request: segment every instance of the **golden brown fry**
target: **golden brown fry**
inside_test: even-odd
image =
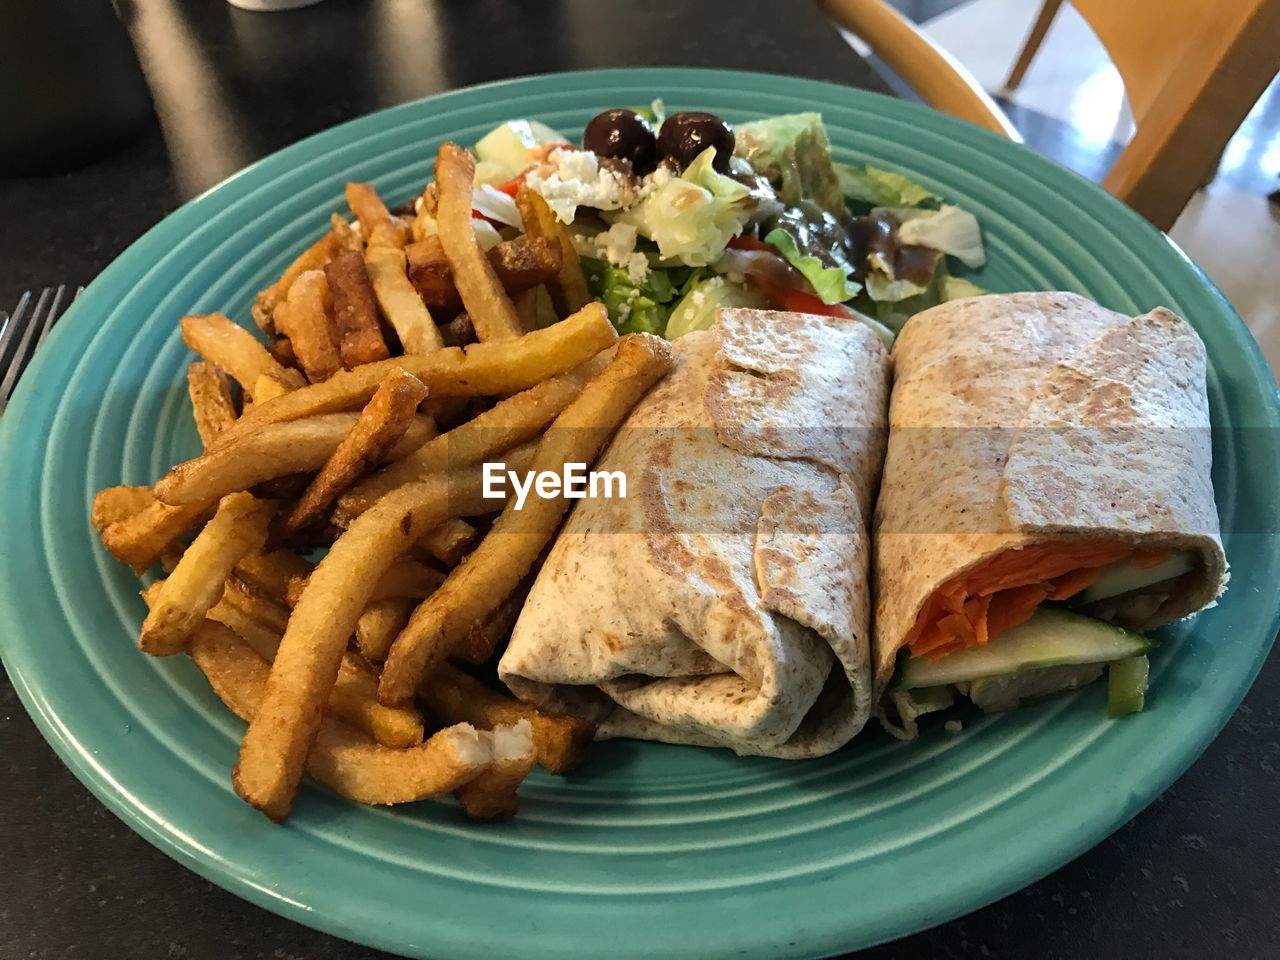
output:
[[[364,243],[360,231],[353,227],[351,223],[341,215],[335,212],[330,217],[331,230],[336,239],[337,245],[339,249],[334,251],[335,255],[342,250],[353,250],[359,252],[363,250]]]
[[[527,235],[554,239],[561,249],[562,257],[558,275],[546,283],[558,316],[564,317],[582,308],[590,299],[580,261],[567,230],[540,195],[522,183],[517,192],[516,201]]]
[[[540,295],[540,290],[545,289],[539,285],[529,288],[513,298],[524,329],[531,330],[538,328],[538,299]]]
[[[460,518],[455,518],[440,527],[427,532],[418,542],[416,546],[427,551],[436,559],[450,567],[455,566],[474,545],[477,535],[475,528]]]
[[[392,221],[392,216],[373,186],[366,183],[348,182],[345,187],[345,196],[349,206],[359,222],[363,236],[368,242],[373,235],[375,229]]]
[[[237,416],[227,375],[217,367],[202,361],[188,365],[188,390],[193,409],[193,415],[198,432],[205,447],[210,446],[221,432],[234,422]]]
[[[276,339],[268,345],[268,350],[281,366],[292,368],[297,368],[297,358],[292,345],[287,337]]]
[[[616,341],[617,335],[601,303],[592,303],[574,316],[542,330],[532,332],[516,340],[472,344],[464,349],[448,348],[426,355],[404,356],[338,373],[322,384],[312,385],[254,407],[224,434],[218,446],[260,429],[263,425],[362,407],[391,368],[401,368],[425,383],[432,398],[494,396],[518,392],[587,361]]]
[[[455,656],[460,660],[477,664],[487,663],[499,647],[506,646],[532,585],[533,572],[490,613],[483,620],[472,622],[455,649]],[[534,565],[534,570],[541,566],[542,557]]]
[[[370,595],[371,601],[395,598],[406,598],[419,601],[428,596],[444,582],[444,574],[410,557],[400,557],[379,578]],[[290,577],[286,588],[286,602],[291,607],[295,606],[307,585],[308,575]]]
[[[339,351],[343,364],[349,368],[386,359],[389,353],[380,329],[376,297],[362,256],[354,251],[343,251],[326,264],[324,271],[332,296],[334,315],[339,335]]]
[[[312,777],[341,795],[358,802],[378,805],[409,802],[452,792],[487,769],[492,757],[491,740],[465,724],[439,731],[426,742],[405,750],[385,747],[327,714],[319,722],[314,748],[305,763]],[[234,633],[215,621],[205,620],[192,638],[189,652],[219,698],[241,719],[249,723],[259,713],[270,670],[268,663],[245,644]]]
[[[581,718],[543,712],[493,689],[445,661],[420,687],[418,694],[421,703],[437,722],[446,724],[465,722],[482,729],[528,720],[532,726],[537,762],[551,773],[564,775],[580,765],[595,734],[595,725]]]
[[[493,760],[489,769],[455,791],[455,796],[469,818],[475,820],[489,820],[510,818],[516,814],[518,807],[517,789],[528,775],[537,760],[529,721],[522,720],[511,726],[497,727],[491,732]]]
[[[603,362],[594,358],[572,371],[544,381],[508,398],[463,424],[437,436],[404,458],[362,481],[340,499],[335,519],[339,525],[344,525],[384,494],[400,485],[457,467],[480,463],[538,435],[580,394],[585,383],[603,369]]]
[[[523,235],[500,243],[487,252],[486,256],[503,288],[513,297],[526,293],[530,288],[556,277],[562,266],[562,252],[556,240]],[[443,246],[437,235],[406,247],[407,269],[410,279],[428,308],[438,310],[447,315],[460,309],[462,305]]]
[[[184,343],[202,358],[228,373],[239,382],[242,388],[256,400],[260,399],[256,391],[260,377],[265,377],[286,389],[303,386],[305,382],[299,372],[281,366],[263,344],[248,331],[219,313],[205,315],[189,315],[182,318],[181,325]]]
[[[221,597],[227,577],[242,557],[261,548],[266,538],[269,524],[275,512],[276,503],[258,500],[246,493],[234,493],[222,499],[212,520],[204,527],[184,553],[163,587],[142,626],[138,645],[145,652],[155,655],[168,655],[181,651],[194,630]]]
[[[359,656],[348,651],[344,653],[333,688],[327,700],[328,708],[337,716],[366,732],[381,744],[394,747],[409,747],[422,742],[424,730],[421,718],[417,711],[383,707],[376,699],[377,677],[371,666]],[[289,616],[288,611],[275,602],[266,600],[247,590],[233,578],[228,584],[221,600],[207,615],[231,628],[262,657],[269,661],[274,660]]]
[[[104,545],[117,559],[131,567],[135,573],[141,574],[153,565],[176,539],[197,525],[206,514],[216,506],[216,499],[212,501],[203,500],[175,506],[155,500],[137,513],[113,522],[103,529],[101,537]]]
[[[356,645],[361,655],[371,662],[380,664],[384,660],[396,635],[403,629],[418,601],[413,599],[398,597],[390,597],[382,600],[372,600],[361,614],[357,622],[355,632]]]
[[[275,322],[277,329],[289,339],[299,365],[311,383],[323,381],[342,368],[337,342],[333,336],[333,321],[328,284],[323,271],[315,270],[301,274],[290,289],[287,300],[277,307]]]
[[[279,280],[259,293],[252,307],[253,318],[262,331],[269,334],[274,333],[274,312],[277,305],[285,300],[294,280],[301,274],[309,270],[322,269],[328,261],[342,249],[342,243],[332,231],[324,235],[287,267]]]
[[[445,143],[439,149],[435,171],[439,195],[437,215],[439,234],[462,302],[470,316],[478,337],[481,342],[519,337],[524,332],[515,309],[480,246],[473,231],[471,210],[476,162],[470,153],[455,143]]]
[[[391,705],[407,702],[424,676],[443,660],[465,636],[471,624],[485,619],[524,577],[556,529],[568,505],[564,497],[536,498],[525,503],[522,511],[510,502],[481,544],[451,573],[442,587],[420,605],[394,644],[385,665],[379,689],[380,700]],[[671,368],[670,349],[666,342],[650,335],[634,334],[623,338],[612,362],[564,409],[539,443],[532,471],[561,473],[566,462],[590,463],[635,403]]]
[[[442,349],[444,345],[440,332],[422,298],[408,278],[406,272],[404,251],[391,246],[372,245],[365,251],[365,263],[376,297],[385,317],[398,336],[405,354],[423,354]]]
[[[157,482],[153,490],[158,500],[175,505],[214,500],[231,492],[249,489],[267,480],[316,471],[332,456],[357,421],[357,414],[330,413],[301,420],[273,424],[241,437],[221,442],[205,454],[175,466]],[[428,440],[434,434],[434,426],[428,417],[415,417],[408,430],[387,454],[389,460],[405,456]]]
[[[95,495],[91,511],[91,522],[94,528],[101,531],[111,524],[135,515],[148,507],[156,501],[150,487],[140,486],[115,486],[102,489]]]
[[[414,422],[418,405],[428,392],[419,380],[399,369],[388,374],[349,432],[338,445],[307,489],[285,516],[280,526],[281,537],[287,537],[321,520],[337,497],[369,469],[385,460],[393,446],[402,439]]]
[[[261,598],[284,604],[289,578],[296,576],[306,577],[314,567],[311,563],[288,550],[277,550],[267,553],[254,553],[246,556],[235,566],[234,575],[238,582]]]
[[[487,512],[493,504],[484,498],[481,471],[472,468],[450,478],[438,477],[424,483],[407,485],[383,498],[338,538],[312,574],[290,618],[257,713],[243,739],[233,781],[237,794],[275,819],[283,819],[289,810],[320,723],[323,706],[334,684],[347,643],[381,576],[421,534],[454,516]]]

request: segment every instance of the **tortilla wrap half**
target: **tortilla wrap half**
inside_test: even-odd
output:
[[[794,758],[822,755],[842,746],[863,727],[871,711],[868,519],[885,443],[889,359],[875,334],[859,321],[755,310],[722,310],[713,329],[685,335],[672,344],[677,368],[637,406],[594,469],[625,472],[627,497],[584,499],[575,507],[536,580],[499,666],[499,675],[518,696],[548,709],[584,715],[600,723],[600,737],[627,737],[730,748],[741,754]]]
[[[1027,563],[1053,574],[1075,555],[1085,567],[1115,554],[1156,558],[1187,550],[1199,557],[1195,568],[1149,593],[1112,606],[1105,617],[1132,629],[1144,630],[1185,617],[1212,602],[1225,588],[1227,571],[1210,477],[1211,453],[1204,345],[1189,325],[1165,308],[1129,318],[1072,293],[1022,293],[957,300],[917,314],[907,323],[895,345],[889,445],[876,514],[876,680],[881,689],[889,680],[904,646],[915,656],[930,648],[943,655],[963,635],[970,604],[985,603],[984,619],[1013,598],[997,591],[983,599],[973,584],[1017,583]],[[1052,601],[1082,588],[1097,571],[1081,568],[1045,582]],[[895,716],[893,694],[886,699],[886,725],[901,735],[916,735],[910,704]],[[940,639],[939,617],[958,612],[956,632]],[[1035,588],[1023,587],[1022,606],[1035,599]],[[964,610],[944,599],[965,600]]]

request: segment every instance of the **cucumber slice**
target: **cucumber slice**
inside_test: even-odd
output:
[[[553,129],[536,120],[513,120],[500,125],[478,141],[475,146],[475,153],[479,161],[492,165],[507,174],[507,179],[518,175],[529,164],[529,150],[543,144],[561,141],[565,139]]]
[[[1112,718],[1143,711],[1149,675],[1149,661],[1147,655],[1139,655],[1110,663],[1108,671],[1108,715]]]
[[[1026,623],[1006,631],[984,646],[976,646],[932,661],[922,657],[908,657],[899,663],[894,689],[903,690],[1004,676],[1024,670],[1071,664],[1104,663],[1141,655],[1151,649],[1151,641],[1143,635],[1055,606],[1041,606]]]
[[[1086,604],[1133,591],[1180,576],[1196,568],[1199,562],[1198,554],[1188,551],[1179,551],[1161,563],[1149,568],[1142,569],[1135,566],[1128,559],[1115,562],[1104,568],[1093,584],[1072,598],[1073,603]]]

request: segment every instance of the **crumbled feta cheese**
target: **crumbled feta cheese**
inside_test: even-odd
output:
[[[961,732],[963,728],[962,722],[958,720],[949,720],[944,723],[944,730],[948,733],[952,733],[952,734]]]
[[[643,178],[636,192],[636,198],[637,202],[644,199],[657,189],[674,179],[675,175],[671,168],[665,164],[660,164],[655,170]]]
[[[531,170],[525,177],[526,184],[543,197],[559,219],[566,224],[572,224],[578,206],[586,206],[601,210],[615,210],[626,206],[631,190],[626,180],[610,169],[601,167],[595,154],[589,151],[561,148],[550,152],[547,165]]]
[[[635,226],[616,222],[607,230],[593,236],[573,235],[575,250],[582,256],[605,260],[611,264],[626,270],[631,281],[637,284],[642,282],[649,272],[648,257],[634,249],[638,236]]]

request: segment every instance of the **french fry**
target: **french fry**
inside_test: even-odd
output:
[[[405,598],[419,601],[428,596],[442,584],[445,578],[442,573],[410,557],[401,557],[395,561],[378,579],[370,595],[371,602],[387,599]],[[296,605],[308,581],[309,575],[289,577],[286,592],[286,603],[291,608]]]
[[[261,598],[284,604],[288,582],[291,577],[298,576],[305,578],[313,570],[313,565],[301,557],[287,550],[277,550],[267,553],[255,553],[245,556],[235,567],[233,573],[238,582]]]
[[[258,402],[264,402],[283,395],[291,389],[273,377],[264,374],[258,378],[251,390],[245,392]]]
[[[403,629],[418,601],[399,597],[390,597],[382,600],[372,600],[361,614],[356,624],[355,635],[357,649],[368,661],[379,664],[384,660],[394,638]]]
[[[585,383],[603,369],[603,363],[594,358],[573,371],[548,379],[504,400],[467,422],[428,441],[401,460],[384,468],[355,486],[339,500],[336,522],[342,526],[387,492],[403,484],[457,467],[480,463],[540,434],[581,392]]]
[[[258,400],[257,390],[259,377],[265,377],[287,389],[303,386],[305,382],[299,372],[281,366],[266,348],[247,330],[219,313],[204,315],[190,315],[182,317],[181,326],[184,343],[202,358],[225,371],[238,381],[245,391]]]
[[[221,432],[234,422],[237,416],[232,398],[229,380],[226,374],[216,367],[203,360],[189,365],[187,373],[188,391],[193,409],[193,415],[197,430],[205,447],[209,447]]]
[[[144,652],[154,655],[168,655],[182,651],[191,634],[221,597],[226,579],[241,557],[261,549],[277,504],[258,500],[246,493],[233,493],[221,501],[213,518],[196,537],[164,584],[142,627],[138,645]]]
[[[389,353],[379,325],[377,300],[365,266],[364,258],[357,252],[348,250],[338,254],[326,264],[324,271],[333,301],[334,315],[339,335],[339,352],[344,366],[349,368],[387,359]]]
[[[288,368],[297,368],[297,357],[293,349],[292,344],[287,337],[279,337],[268,345],[268,349],[277,362]]]
[[[416,546],[428,552],[436,559],[450,567],[456,566],[461,559],[474,545],[477,535],[475,528],[460,518],[455,518],[438,528],[429,531],[420,538]]]
[[[256,323],[263,332],[270,334],[274,333],[274,312],[277,305],[285,300],[294,280],[301,274],[309,270],[322,269],[328,261],[342,249],[341,243],[333,231],[324,235],[289,265],[277,281],[263,290],[256,296],[251,312]]]
[[[379,687],[379,699],[394,706],[408,701],[423,678],[448,655],[465,636],[471,624],[483,621],[521,581],[553,534],[569,504],[563,497],[533,499],[518,511],[509,503],[486,537],[447,578],[443,586],[421,604],[394,643],[384,667]],[[623,338],[611,363],[561,413],[538,444],[532,471],[561,473],[566,462],[590,463],[635,403],[672,367],[670,349],[666,342],[650,335],[636,334]]]
[[[392,221],[392,216],[373,186],[367,183],[349,182],[345,185],[345,195],[348,205],[359,222],[362,234],[367,241],[371,238],[377,228]]]
[[[491,738],[466,725],[457,725],[438,732],[426,742],[404,750],[379,745],[341,721],[326,715],[319,722],[314,748],[305,763],[311,776],[337,793],[358,802],[379,805],[409,802],[448,794],[488,769],[492,756]],[[222,624],[206,619],[197,630],[190,645],[189,653],[225,706],[247,723],[259,713],[270,670],[269,664]]]
[[[94,528],[101,531],[111,524],[135,515],[153,504],[155,500],[151,487],[139,486],[115,486],[102,489],[95,495],[91,510],[91,523]]]
[[[332,333],[337,324],[331,317],[330,295],[325,274],[319,270],[305,272],[296,279],[288,294],[287,300],[277,307],[275,319],[276,328],[289,339],[298,363],[308,379],[313,383],[325,380],[342,368],[337,342]]]
[[[419,380],[401,370],[392,370],[383,381],[350,430],[324,464],[311,484],[283,518],[280,527],[280,536],[287,537],[321,520],[337,497],[370,468],[384,461],[392,447],[402,439],[415,421],[416,408],[426,396],[426,389]]]
[[[421,718],[417,711],[383,707],[376,699],[377,677],[370,665],[359,656],[348,651],[343,654],[336,679],[327,701],[328,708],[337,716],[365,732],[380,743],[394,747],[410,747],[422,742],[424,730]],[[231,628],[262,657],[269,661],[274,660],[289,616],[288,611],[275,602],[265,600],[242,587],[234,579],[229,581],[222,598],[207,615]]]
[[[432,397],[498,396],[518,392],[587,361],[616,341],[617,335],[602,305],[594,302],[575,315],[545,329],[531,332],[515,340],[472,344],[464,349],[448,348],[429,354],[399,357],[338,373],[323,383],[309,386],[254,407],[229,428],[219,442],[219,446],[270,424],[358,408],[367,402],[391,368],[399,368],[423,381]]]
[[[458,659],[477,664],[487,663],[499,647],[508,641],[531,588],[533,576],[532,572],[516,589],[502,600],[495,609],[483,619],[472,623],[456,647],[455,655]],[[535,570],[540,566],[542,557],[534,565]]]
[[[527,236],[553,238],[562,250],[561,266],[556,277],[547,281],[547,288],[558,316],[566,316],[581,309],[590,299],[580,261],[567,230],[544,200],[538,193],[522,183],[517,192],[516,201]]]
[[[521,235],[511,240],[501,242],[487,252],[486,256],[504,290],[514,297],[557,276],[562,266],[562,250],[554,239]],[[408,276],[428,309],[436,309],[448,314],[458,311],[463,305],[439,236],[432,236],[405,248]]]
[[[490,768],[455,791],[455,796],[469,818],[475,820],[489,820],[510,818],[516,814],[518,807],[517,790],[534,766],[536,759],[531,726],[526,719],[513,725],[497,727],[491,733],[492,760]]]
[[[273,424],[234,440],[220,443],[204,454],[173,467],[154,487],[155,497],[166,504],[181,505],[215,500],[231,492],[247,490],[270,479],[317,471],[332,456],[358,419],[356,414],[331,413],[296,421]],[[391,459],[406,455],[428,440],[435,431],[429,417],[416,417],[401,439],[386,454]]]
[[[112,555],[139,574],[143,573],[159,560],[163,552],[179,537],[197,525],[216,505],[217,499],[196,501],[177,506],[155,500],[140,511],[110,524],[103,529],[101,536],[104,545]]]
[[[447,478],[441,477],[395,490],[362,515],[338,538],[313,572],[289,620],[257,712],[242,741],[239,761],[232,776],[237,794],[275,820],[287,816],[321,721],[322,709],[335,682],[347,643],[381,576],[421,534],[452,517],[490,511],[492,503],[484,498],[481,471],[472,469]]]
[[[423,354],[442,349],[444,345],[440,332],[423,300],[406,274],[404,251],[392,246],[370,246],[365,253],[365,263],[375,295],[385,317],[398,336],[406,354]]]
[[[437,722],[447,724],[464,722],[489,731],[502,724],[513,724],[525,719],[531,724],[537,763],[553,774],[566,774],[580,765],[595,734],[595,726],[582,718],[546,713],[492,689],[445,661],[418,690],[419,701]]]
[[[353,250],[360,253],[363,249],[364,243],[360,231],[341,215],[335,212],[330,217],[331,231],[335,237],[340,250]]]
[[[524,332],[515,309],[480,246],[473,231],[471,214],[476,162],[470,153],[455,143],[445,143],[438,150],[435,172],[439,194],[437,216],[439,233],[462,303],[469,314],[480,342],[520,337]]]

